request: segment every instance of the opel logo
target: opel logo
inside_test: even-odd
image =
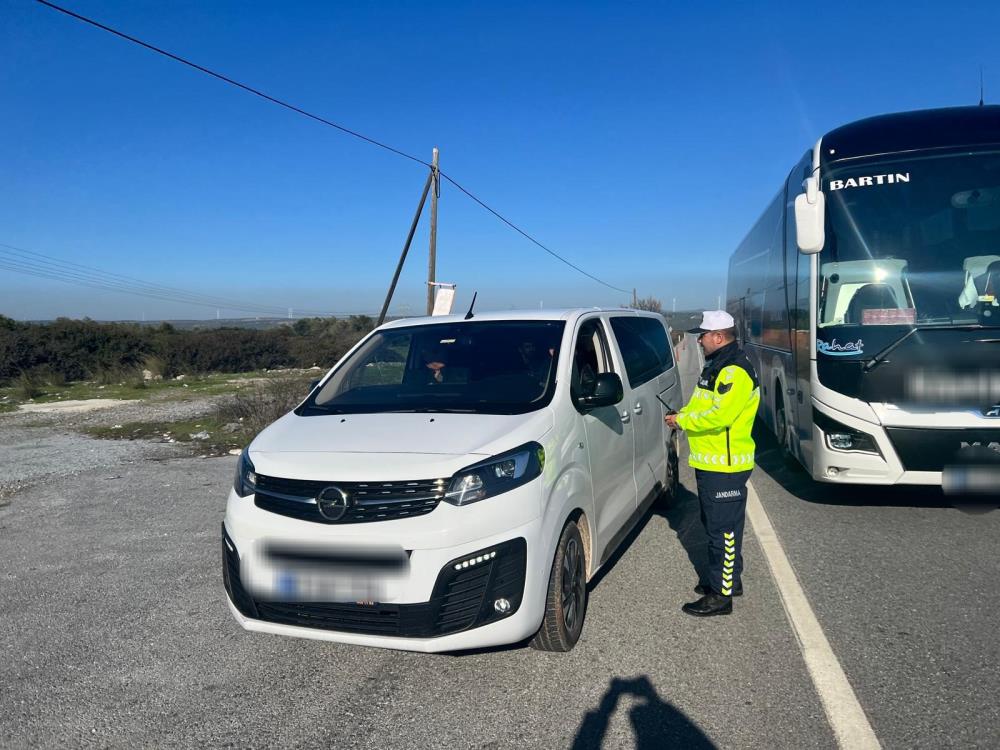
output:
[[[329,521],[339,521],[346,513],[350,505],[350,501],[347,495],[340,487],[334,486],[330,486],[323,489],[316,497],[317,506],[320,514]]]

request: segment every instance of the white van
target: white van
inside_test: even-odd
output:
[[[415,651],[449,651],[514,643],[530,637],[535,648],[567,652],[580,637],[587,605],[587,585],[657,496],[677,490],[677,438],[662,420],[667,407],[680,408],[680,382],[663,316],[631,310],[588,310],[513,312],[399,320],[382,326],[363,339],[319,382],[302,405],[262,431],[240,457],[222,529],[224,579],[232,615],[248,630]]]

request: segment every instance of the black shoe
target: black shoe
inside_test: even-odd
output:
[[[728,615],[732,613],[732,597],[714,593],[707,594],[697,601],[689,603],[683,605],[682,610],[686,613],[694,616],[703,617],[719,615]]]
[[[706,584],[699,583],[694,589],[694,592],[700,595],[704,596],[712,591],[711,587]],[[742,583],[737,583],[732,590],[732,596],[743,596],[743,588]]]

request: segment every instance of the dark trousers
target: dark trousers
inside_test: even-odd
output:
[[[705,582],[716,592],[731,596],[733,587],[740,582],[743,568],[742,550],[747,494],[746,485],[752,471],[733,473],[714,472],[696,469],[696,476],[702,521],[708,535],[709,567],[709,580]]]

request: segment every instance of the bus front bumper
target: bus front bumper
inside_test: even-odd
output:
[[[946,472],[968,463],[971,449],[992,458],[994,452],[1000,464],[1000,426],[989,422],[972,425],[952,423],[944,419],[936,419],[933,426],[928,426],[929,419],[918,427],[910,417],[905,426],[873,424],[813,400],[814,410],[849,429],[870,435],[875,450],[838,450],[832,447],[827,432],[813,421],[812,474],[819,481],[843,484],[891,485],[896,484],[942,486]]]

